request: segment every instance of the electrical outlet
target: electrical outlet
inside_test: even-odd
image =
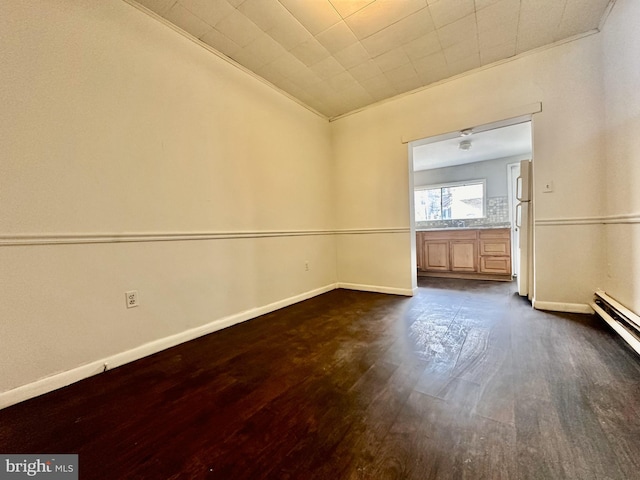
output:
[[[305,261],[305,271],[309,271],[309,261]]]
[[[126,298],[126,302],[127,308],[131,308],[136,307],[139,305],[138,300],[138,292],[134,290],[135,291],[131,291],[125,292]]]

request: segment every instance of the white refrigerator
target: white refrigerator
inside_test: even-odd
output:
[[[516,197],[519,203],[516,206],[516,214],[515,223],[518,236],[518,249],[515,260],[518,264],[517,273],[517,283],[519,296],[527,296],[530,300],[532,296],[532,279],[533,275],[532,262],[532,187],[531,162],[527,160],[520,161],[520,175],[517,179],[516,192]]]

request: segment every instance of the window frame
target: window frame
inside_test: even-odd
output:
[[[466,220],[473,219],[487,219],[487,201],[486,178],[481,179],[476,179],[454,182],[446,182],[434,184],[415,186],[413,199],[414,203],[414,222],[447,221]],[[435,189],[439,189],[451,187],[457,187],[471,185],[477,185],[482,184],[482,216],[478,217],[450,218],[445,219],[445,218],[429,220],[417,220],[415,217],[415,193],[419,191]],[[442,201],[441,203],[440,209],[442,217]]]

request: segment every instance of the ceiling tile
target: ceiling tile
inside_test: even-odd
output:
[[[520,14],[520,0],[499,0],[476,13],[478,24],[478,37],[481,53],[481,59],[490,58],[494,58],[496,53],[489,54],[487,49],[492,49],[509,44],[515,45],[518,32],[518,25]],[[486,51],[483,56],[482,51]]]
[[[363,8],[373,2],[375,0],[330,0],[330,2],[343,19],[350,15]]]
[[[243,47],[260,36],[263,32],[259,27],[237,10],[233,10],[235,11],[220,21],[215,26],[215,28],[239,45]]]
[[[179,3],[192,13],[210,25],[213,26],[221,20],[234,12],[234,8],[225,0],[179,0]]]
[[[562,16],[558,31],[555,37],[556,40],[569,37],[587,31],[598,28],[603,12],[610,0],[591,0],[587,2],[580,0],[567,0],[566,7]]]
[[[357,42],[357,39],[345,22],[341,21],[316,36],[316,38],[330,53],[335,53]]]
[[[515,43],[517,39],[517,33],[518,31],[517,24],[506,26],[499,28],[478,33],[478,40],[480,50],[494,47],[508,43]]]
[[[336,115],[457,74],[510,57],[518,53],[597,27],[610,0],[140,0],[141,3],[214,48],[326,115]]]
[[[161,15],[165,14],[174,4],[176,0],[138,0],[138,3],[155,12]]]
[[[246,16],[264,31],[266,31],[283,22],[290,17],[290,13],[283,6],[278,0],[245,0],[237,9]],[[205,2],[208,0],[196,0],[201,2]]]
[[[419,82],[418,75],[412,64],[408,63],[403,65],[399,67],[385,72],[385,75],[393,85],[397,87],[405,81],[414,79]]]
[[[560,2],[555,0],[538,0],[535,2],[526,2],[522,5],[520,15],[518,28],[517,51],[519,53],[533,49],[553,42],[564,10],[564,2]]]
[[[315,97],[310,93],[308,89],[301,85],[297,83],[290,80],[285,80],[281,82],[280,88],[294,97],[304,102],[305,104],[310,105],[314,104],[316,101]]]
[[[428,8],[424,8],[362,40],[362,44],[372,56],[376,56],[398,47],[429,33],[435,30],[433,24]]]
[[[318,62],[310,67],[313,72],[321,78],[325,79],[334,76],[346,70],[334,57],[328,57]]]
[[[296,76],[302,70],[307,68],[304,64],[290,53],[286,53],[286,54],[269,63],[273,67],[276,72],[280,73],[283,77],[288,79]]]
[[[283,84],[288,81],[277,66],[272,63],[268,63],[257,70],[256,73],[262,77],[275,85],[279,86]]]
[[[285,49],[290,50],[302,43],[308,41],[312,36],[294,17],[290,16],[281,19],[271,28],[267,32],[270,36],[280,43]]]
[[[302,65],[296,71],[291,74],[288,78],[295,83],[301,86],[305,86],[310,90],[315,90],[316,86],[320,84],[323,80],[316,75],[310,68]]]
[[[553,32],[556,28],[550,28],[546,31],[539,29],[529,29],[519,28],[517,39],[516,49],[517,53],[525,52],[548,44],[553,43]]]
[[[308,66],[313,65],[329,56],[329,52],[313,37],[290,50],[291,53]]]
[[[355,79],[359,82],[363,81],[376,76],[382,75],[383,73],[378,66],[373,60],[368,60],[348,70]]]
[[[493,28],[499,25],[505,24],[509,24],[513,22],[517,23],[520,12],[520,0],[499,0],[499,1],[476,13],[479,31],[489,28]]]
[[[358,89],[350,90],[346,92],[344,97],[343,104],[348,105],[349,111],[357,110],[367,105],[372,103],[374,100],[372,96],[361,87],[358,91]]]
[[[441,28],[437,30],[440,42],[443,48],[446,48],[468,38],[477,36],[477,27],[475,14],[471,14],[463,18]]]
[[[423,83],[417,75],[414,77],[406,79],[394,84],[398,92],[399,93],[403,93],[408,92],[414,90],[423,86]]]
[[[481,66],[480,57],[479,53],[476,53],[468,57],[454,62],[448,62],[449,74],[453,76],[472,70]]]
[[[485,48],[501,45],[512,42],[517,38],[519,15],[518,9],[509,16],[504,15],[488,16],[480,16],[480,11],[478,14],[478,36],[480,47]],[[492,10],[493,6],[482,11],[484,12]]]
[[[403,49],[407,55],[412,61],[432,54],[442,50],[437,32],[433,31],[403,46]]]
[[[481,49],[480,54],[481,61],[482,65],[485,65],[508,58],[514,56],[516,52],[516,43],[514,40],[513,42],[484,49]]]
[[[345,19],[346,22],[360,40],[365,38],[415,12],[425,7],[425,0],[376,0],[360,10]]]
[[[377,100],[379,100],[393,96],[398,93],[396,89],[384,74],[365,80],[361,84],[369,94],[373,96]]]
[[[220,32],[215,29],[214,28],[201,37],[202,41],[225,55],[230,56],[242,48],[237,44]]]
[[[355,66],[367,61],[370,57],[368,53],[364,48],[361,43],[357,42],[342,50],[333,54],[336,60],[347,69]]]
[[[475,0],[476,11],[478,11],[487,7],[501,0]],[[563,0],[557,0],[555,1],[561,2],[565,1]]]
[[[178,3],[176,3],[167,13],[165,17],[172,23],[193,36],[199,38],[213,28]]]
[[[381,70],[384,72],[394,69],[410,62],[410,60],[402,48],[399,47],[391,51],[381,55],[373,59]]]
[[[440,52],[424,57],[412,62],[423,84],[427,85],[443,79],[449,76],[448,66],[445,58],[443,52]]]
[[[429,8],[435,27],[440,28],[467,16],[475,12],[475,5],[474,0],[440,0],[438,1],[429,3]]]
[[[341,17],[328,0],[280,0],[283,6],[295,16],[298,20],[311,34],[315,35],[325,30],[331,26],[341,21]]]
[[[474,55],[477,55],[479,51],[477,38],[472,38],[465,41],[457,43],[454,45],[443,50],[446,59],[448,64],[456,63],[456,62]]]
[[[334,89],[329,86],[326,82],[318,84],[314,91],[314,95],[317,99],[321,99],[324,102],[331,101],[332,106],[334,103],[336,93]]]
[[[345,71],[335,76],[333,76],[327,79],[327,82],[330,87],[337,91],[340,91],[345,89],[352,88],[357,85],[357,81],[352,77],[350,73]]]
[[[267,63],[264,59],[252,53],[246,48],[242,48],[230,56],[233,60],[252,71],[256,71]]]
[[[356,102],[360,102],[364,100],[368,100],[369,102],[373,99],[371,96],[361,84],[357,84],[352,87],[344,90],[341,93],[349,97],[353,97]]]
[[[248,54],[255,55],[263,60],[263,64],[268,63],[285,54],[286,50],[282,46],[266,33],[264,33],[247,45],[244,49]]]

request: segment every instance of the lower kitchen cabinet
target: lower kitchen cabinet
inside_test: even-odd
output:
[[[423,231],[417,232],[417,250],[418,270],[421,275],[437,276],[479,278],[502,280],[509,280],[511,276],[510,229],[506,228],[502,229],[473,229],[451,230]]]
[[[425,241],[423,244],[423,248],[424,254],[422,266],[423,270],[438,271],[449,271],[450,267],[449,258],[450,258],[449,247],[449,241],[440,241],[434,240],[432,241]]]
[[[477,272],[477,242],[473,240],[452,240],[450,243],[451,271],[456,272]]]

